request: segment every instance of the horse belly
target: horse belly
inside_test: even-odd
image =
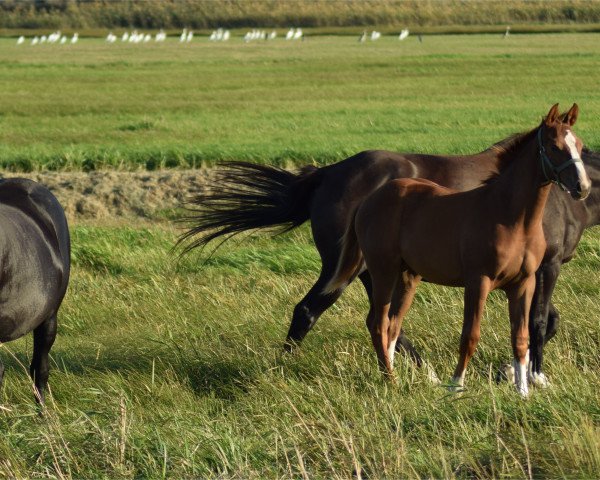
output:
[[[463,271],[458,240],[451,230],[442,232],[438,230],[440,222],[416,222],[411,228],[411,234],[404,235],[401,248],[402,259],[413,271],[431,283],[449,286],[462,286],[464,282]]]
[[[20,231],[16,229],[13,237],[6,243],[12,247],[6,249],[1,256],[0,267],[0,341],[5,342],[13,340],[20,337],[34,329],[56,311],[61,299],[62,269],[60,265],[55,264],[55,258],[45,246],[31,241],[32,232],[25,228]]]

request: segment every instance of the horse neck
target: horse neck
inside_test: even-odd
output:
[[[600,224],[600,157],[598,157],[590,160],[586,165],[586,170],[593,186],[588,197],[585,201],[585,205],[588,215],[587,227],[595,226]]]
[[[506,172],[502,173],[495,184],[491,185],[496,188],[505,208],[505,223],[515,225],[521,223],[526,231],[541,225],[545,207],[550,190],[551,184],[547,183],[543,175],[536,136],[534,134],[518,151],[514,152],[515,158]]]

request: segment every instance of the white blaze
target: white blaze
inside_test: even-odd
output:
[[[576,160],[582,160],[577,150],[576,143],[576,138],[570,130],[567,130],[565,137],[565,142],[568,148],[572,158]],[[591,182],[584,167],[583,163],[577,161],[575,164],[578,172],[578,176],[580,180],[582,190],[588,190],[591,186]]]

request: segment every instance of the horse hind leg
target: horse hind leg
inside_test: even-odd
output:
[[[417,287],[421,280],[420,276],[414,275],[407,271],[403,271],[397,282],[396,289],[392,302],[390,320],[390,324],[388,330],[388,354],[392,368],[394,363],[394,356],[398,339],[402,334],[402,326],[404,318],[409,309],[412,304]]]
[[[333,276],[335,269],[335,265],[333,269],[329,268],[323,268],[317,281],[301,301],[295,306],[292,319],[284,345],[284,351],[290,352],[297,347],[312,328],[323,313],[334,304],[341,295],[345,288],[340,288],[334,292],[327,294],[323,294],[323,289],[329,282]]]
[[[456,390],[461,390],[464,386],[464,380],[467,366],[475,351],[480,337],[480,325],[486,300],[490,290],[490,282],[487,277],[483,277],[469,284],[465,288],[464,303],[464,317],[462,331],[460,340],[459,359],[458,363],[451,381],[451,389]]]
[[[55,340],[57,323],[56,314],[55,313],[33,331],[34,338],[33,356],[30,368],[30,374],[35,386],[36,400],[43,405],[45,401],[45,391],[47,386],[49,374],[49,365],[48,358],[49,352]]]

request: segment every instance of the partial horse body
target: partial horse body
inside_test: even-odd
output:
[[[36,399],[43,403],[49,372],[48,355],[56,336],[57,313],[68,286],[70,270],[70,238],[66,219],[63,209],[52,193],[42,185],[26,179],[5,179],[0,181],[0,223],[2,227],[0,234],[0,343],[12,341],[32,331],[34,335],[33,354],[30,373],[36,387]],[[0,384],[5,369],[0,361]]]
[[[197,210],[189,219],[191,227],[182,237],[181,241],[189,239],[188,249],[205,246],[211,239],[224,238],[245,231],[260,229],[290,230],[310,219],[314,241],[322,262],[321,272],[316,282],[295,307],[285,345],[288,350],[301,342],[320,317],[342,294],[346,286],[326,295],[322,289],[332,278],[341,253],[340,242],[352,214],[364,199],[387,181],[398,178],[425,178],[452,189],[466,190],[478,187],[492,173],[497,171],[498,157],[512,136],[477,154],[465,156],[406,154],[377,150],[361,152],[349,158],[325,167],[306,167],[296,173],[273,167],[241,162],[223,163],[218,175],[206,191],[192,201]],[[548,246],[543,262],[536,275],[538,279],[530,320],[531,362],[531,381],[542,386],[548,384],[542,368],[544,346],[556,333],[560,315],[550,301],[562,264],[570,260],[585,228],[600,224],[600,155],[584,150],[582,156],[593,182],[591,195],[583,202],[577,202],[553,188],[550,193],[548,207],[553,213],[544,216],[544,230]],[[402,331],[396,347],[407,352],[419,367],[423,361]],[[358,274],[371,302],[371,285],[368,271]]]
[[[401,330],[403,318],[410,307],[418,284],[424,278],[433,283],[465,288],[465,307],[459,359],[452,382],[462,389],[467,365],[474,352],[480,337],[480,321],[489,291],[503,289],[508,297],[516,386],[521,395],[528,396],[529,335],[528,330],[529,312],[536,284],[535,275],[547,250],[541,221],[553,181],[559,184],[575,199],[584,199],[592,187],[581,160],[581,143],[570,130],[579,112],[576,104],[565,116],[565,123],[560,121],[558,105],[554,105],[541,125],[532,131],[515,138],[499,157],[501,174],[488,181],[486,185],[465,192],[449,189],[425,179],[398,179],[390,181],[370,195],[359,207],[344,236],[341,255],[335,274],[324,290],[326,294],[337,290],[363,270],[363,257],[371,277],[373,303],[366,320],[381,368],[391,376],[396,342]]]

